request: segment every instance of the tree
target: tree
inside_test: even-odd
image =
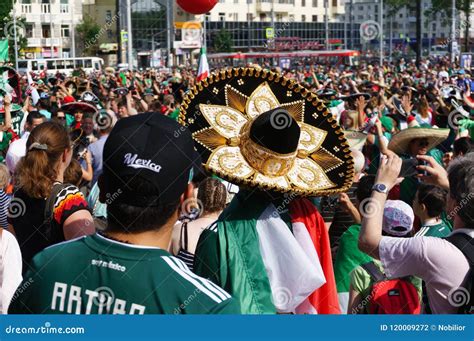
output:
[[[76,27],[76,31],[83,45],[84,53],[90,55],[95,55],[97,51],[99,39],[101,34],[103,34],[101,28],[94,20],[90,15],[86,15],[80,23]]]
[[[12,4],[9,0],[7,3],[0,6],[0,40],[4,40],[7,39],[9,44],[9,60],[13,63],[15,63],[15,32],[16,30],[18,52],[20,53],[27,45],[27,40],[24,36],[25,25],[26,19],[19,17],[16,18],[16,28],[15,26],[12,13]]]
[[[216,52],[230,52],[232,51],[233,41],[231,34],[225,29],[221,29],[216,35],[214,39],[214,48]]]
[[[464,21],[461,22],[461,31],[464,35],[464,43],[465,51],[469,51],[469,39],[470,21],[470,17],[473,11],[472,12],[471,6],[472,0],[456,0],[456,10],[463,12],[464,16]],[[432,7],[426,11],[427,14],[444,13],[445,17],[444,23],[446,24],[452,21],[452,1],[444,0],[432,0]]]

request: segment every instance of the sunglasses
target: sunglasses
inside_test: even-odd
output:
[[[63,116],[57,116],[57,119],[60,120],[64,120],[67,119]]]
[[[429,141],[427,140],[418,140],[418,143],[417,141],[418,146],[423,147],[427,147],[429,145]]]

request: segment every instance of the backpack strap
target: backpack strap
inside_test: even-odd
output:
[[[184,222],[181,226],[181,249],[185,250],[183,251],[188,251],[188,233],[187,222]]]
[[[52,227],[53,216],[54,210],[54,205],[57,197],[61,191],[65,188],[69,186],[69,184],[57,183],[55,183],[52,188],[50,196],[47,198],[45,206],[43,223],[46,227],[46,235],[47,237],[51,237]]]
[[[459,249],[467,259],[471,268],[473,268],[474,264],[474,239],[467,234],[463,233],[456,233],[444,238]]]
[[[378,282],[385,280],[386,278],[385,274],[382,272],[380,270],[376,265],[374,262],[369,262],[361,265],[364,270],[368,273],[373,281]]]

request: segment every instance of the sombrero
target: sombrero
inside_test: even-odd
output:
[[[351,149],[353,149],[361,151],[365,144],[367,139],[367,134],[365,134],[359,131],[349,130],[345,130],[344,133],[345,136]]]
[[[407,149],[409,144],[411,140],[418,138],[423,138],[428,140],[428,144],[427,149],[429,150],[446,140],[449,134],[449,129],[432,128],[422,127],[413,127],[402,130],[393,136],[389,143],[388,148],[397,154],[403,154],[407,153]]]
[[[180,111],[179,122],[189,128],[192,133],[196,148],[202,159],[205,170],[235,184],[246,187],[307,196],[316,196],[332,194],[346,191],[352,184],[354,167],[348,144],[340,127],[317,96],[295,82],[273,72],[248,68],[234,68],[214,73],[194,87],[185,97]]]
[[[93,105],[83,102],[70,102],[72,103],[67,103],[62,105],[60,109],[67,113],[72,113],[80,111],[84,113],[88,112],[93,113],[97,112],[97,110]]]

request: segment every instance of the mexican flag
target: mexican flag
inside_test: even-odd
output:
[[[314,314],[326,310],[320,303],[324,300],[315,294],[327,281],[315,243],[319,243],[313,232],[318,229],[327,233],[324,226],[316,226],[308,212],[317,212],[314,206],[305,199],[297,199],[292,202],[286,198],[271,202],[263,193],[252,193],[241,189],[229,206],[221,215],[218,222],[203,231],[196,250],[194,268],[196,273],[211,280],[232,294],[240,302],[242,314],[263,314],[286,313]],[[333,285],[333,297],[337,300],[335,285]]]
[[[342,313],[346,314],[348,309],[350,282],[350,273],[357,267],[361,265],[372,261],[372,258],[359,250],[358,246],[358,242],[361,226],[360,224],[356,224],[349,227],[341,237],[335,262],[334,271],[336,281],[340,307]]]
[[[197,80],[199,82],[208,77],[210,72],[209,70],[209,66],[206,54],[206,52],[205,48],[202,48],[200,58],[198,71]]]
[[[0,62],[5,62],[9,60],[9,51],[8,40],[0,40]]]

